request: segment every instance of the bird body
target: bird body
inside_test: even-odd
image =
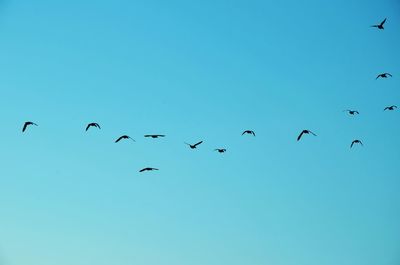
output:
[[[160,169],[149,167],[145,167],[147,168],[144,168],[140,170],[139,171],[139,172],[150,171],[158,170]]]
[[[220,149],[218,148],[213,150],[216,151],[220,153],[222,153],[226,152],[226,149]]]
[[[186,144],[192,149],[196,149],[198,145],[201,145],[199,144],[203,143],[203,141],[201,141],[197,143],[192,145],[193,144],[185,143]]]
[[[387,18],[386,18],[379,24],[373,25],[370,27],[375,27],[381,30],[385,29],[384,28],[384,23],[386,22]]]
[[[357,114],[358,116],[359,112],[356,110],[343,110],[349,113],[351,115],[356,115]]]
[[[250,130],[247,130],[243,132],[242,135],[247,134],[253,134],[251,135],[256,136],[254,131]]]
[[[350,148],[352,148],[354,144],[360,144],[362,147],[363,145],[362,141],[358,140],[353,140],[351,144]]]
[[[127,135],[122,135],[124,136],[120,136],[117,140],[116,138],[115,143],[117,143],[123,139],[130,139],[135,142],[135,140],[131,138],[131,137]]]
[[[389,73],[383,73],[379,74],[376,78],[376,79],[381,78],[386,78],[391,77],[393,76]]]
[[[299,141],[302,137],[304,134],[311,134],[315,136],[318,136],[316,134],[309,130],[303,130],[299,135],[297,138],[297,141]]]
[[[165,135],[144,135],[144,137],[146,137],[149,138],[147,137],[154,138],[165,137]]]
[[[101,129],[100,125],[97,123],[89,123],[86,128],[86,130],[87,132],[90,127],[95,127],[99,129]]]
[[[24,123],[22,130],[22,132],[26,132],[24,131],[28,128],[27,127],[31,125],[38,126],[36,123],[29,121],[28,121]]]
[[[386,107],[385,106],[384,111],[388,110],[393,111],[395,109],[397,109],[397,106],[393,105],[391,106]]]

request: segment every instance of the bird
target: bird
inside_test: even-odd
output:
[[[247,130],[243,132],[242,135],[247,134],[253,134],[251,135],[256,136],[254,131],[250,130]]]
[[[372,25],[371,27],[375,27],[382,30],[384,29],[384,24],[386,21],[386,17],[381,23],[376,25]]]
[[[354,144],[361,144],[359,145],[363,146],[363,143],[359,140],[353,140],[351,144],[350,148],[352,148]]]
[[[199,145],[204,142],[202,141],[199,142],[193,145],[190,144],[185,142],[185,144],[186,144],[192,149],[196,149],[198,145]]]
[[[165,135],[144,135],[144,137],[149,137],[154,138],[165,137]]]
[[[356,110],[342,110],[347,112],[351,115],[356,115],[357,114],[358,116],[359,112]]]
[[[393,105],[391,106],[386,107],[385,106],[384,111],[388,110],[392,110],[391,111],[398,108],[396,107],[398,106]]]
[[[318,136],[316,134],[309,130],[303,130],[299,135],[297,138],[297,141],[299,141],[303,135],[304,134],[313,134],[311,135]]]
[[[89,128],[92,127],[98,127],[96,128],[101,129],[100,125],[97,123],[89,123],[86,128],[86,130],[87,132]]]
[[[158,170],[160,169],[149,167],[145,167],[147,168],[144,168],[140,170],[139,171],[139,172],[150,171]]]
[[[24,131],[26,130],[28,126],[32,125],[39,126],[35,123],[30,121],[28,121],[24,123],[22,130],[22,132],[26,132]]]
[[[226,149],[220,149],[218,148],[213,150],[216,151],[220,153],[222,153],[226,152]]]
[[[135,142],[136,141],[129,136],[127,135],[124,135],[120,136],[117,140],[116,138],[115,143],[118,143],[120,140],[125,139],[130,139]]]
[[[379,74],[376,78],[376,79],[381,78],[386,78],[391,77],[393,76],[389,73],[383,73]]]

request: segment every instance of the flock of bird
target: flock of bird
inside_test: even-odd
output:
[[[304,135],[310,135],[317,136],[315,133],[306,129],[301,131],[297,138],[297,141],[300,141]],[[136,141],[128,135],[122,135],[115,140],[115,144],[123,140],[131,140],[134,142]],[[25,132],[29,126],[37,126],[39,125],[31,121],[26,121],[23,125],[22,132]],[[100,125],[94,122],[87,124],[85,131],[88,131],[91,127],[101,129]],[[384,25],[387,19],[385,18],[381,23],[370,26],[376,28],[380,30],[384,30]],[[167,135],[155,134],[151,134],[147,135],[144,135],[144,137],[149,138],[155,138],[153,139],[165,137]],[[191,149],[197,149],[198,146],[204,142],[200,141],[194,144],[184,142]],[[359,145],[363,146],[362,140],[356,139],[351,142],[350,147],[351,149],[355,145]],[[392,74],[386,72],[378,75],[375,79],[392,77]],[[346,112],[350,115],[360,115],[359,111],[347,109],[342,112]],[[242,132],[242,136],[247,134],[255,137],[256,135],[254,131],[250,130],[246,130]],[[159,170],[159,169],[151,167],[146,167],[138,171],[140,172],[151,171]],[[395,104],[384,108],[384,111],[392,111],[398,108]],[[223,148],[217,148],[213,150],[219,153],[225,153],[227,149]]]

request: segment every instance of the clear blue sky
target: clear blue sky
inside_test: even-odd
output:
[[[247,1],[212,0],[194,1],[170,0],[127,1],[80,0],[54,1],[2,0],[0,10],[0,122],[0,265],[122,265],[131,264],[164,265],[178,264],[193,265],[398,265],[400,261],[400,135],[399,111],[383,112],[384,106],[400,104],[400,2],[396,0],[372,1],[323,0]],[[298,143],[295,138],[302,129],[313,130],[319,137],[308,136]],[[21,126],[26,119],[40,124],[22,135]],[[131,135],[137,141],[114,144],[115,138],[123,134]],[[368,27],[388,17],[384,32]],[[205,141],[197,150],[190,150],[183,142]],[[103,129],[84,131],[87,122],[98,122]],[[157,167],[161,171],[139,174],[138,170],[146,166]],[[142,136],[149,133],[166,134],[164,139],[146,139]],[[376,74],[389,71],[394,77],[375,81]],[[359,110],[361,114],[354,118],[341,111],[348,108]],[[352,139],[361,139],[365,146],[349,149]],[[258,137],[240,136],[244,129],[253,129]],[[212,151],[217,147],[227,147],[226,155]]]

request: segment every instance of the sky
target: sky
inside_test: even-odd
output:
[[[400,137],[399,111],[383,111],[385,106],[400,105],[400,2],[396,0],[372,1],[368,0],[246,1],[224,0],[183,1],[89,0],[52,1],[2,0],[0,4],[0,121],[0,265],[110,265],[140,264],[153,265],[243,265],[400,265]],[[304,129],[312,130],[318,136],[307,135],[298,143],[295,138]],[[115,144],[113,140],[124,134],[130,135],[137,142],[125,141]],[[21,133],[24,121],[33,121],[39,125]],[[143,134],[166,134],[162,139],[144,139]],[[394,78],[375,80],[376,75],[388,71]],[[386,18],[385,31],[370,27]],[[201,140],[205,142],[192,151],[184,142],[194,143]],[[354,117],[344,113],[344,109],[357,109],[361,114]],[[361,139],[365,145],[349,148],[353,139]],[[84,128],[91,122],[100,123],[101,130]],[[156,167],[159,171],[138,173],[143,167]],[[245,130],[255,130],[256,137],[241,134]],[[220,155],[214,148],[226,148],[227,152]]]

